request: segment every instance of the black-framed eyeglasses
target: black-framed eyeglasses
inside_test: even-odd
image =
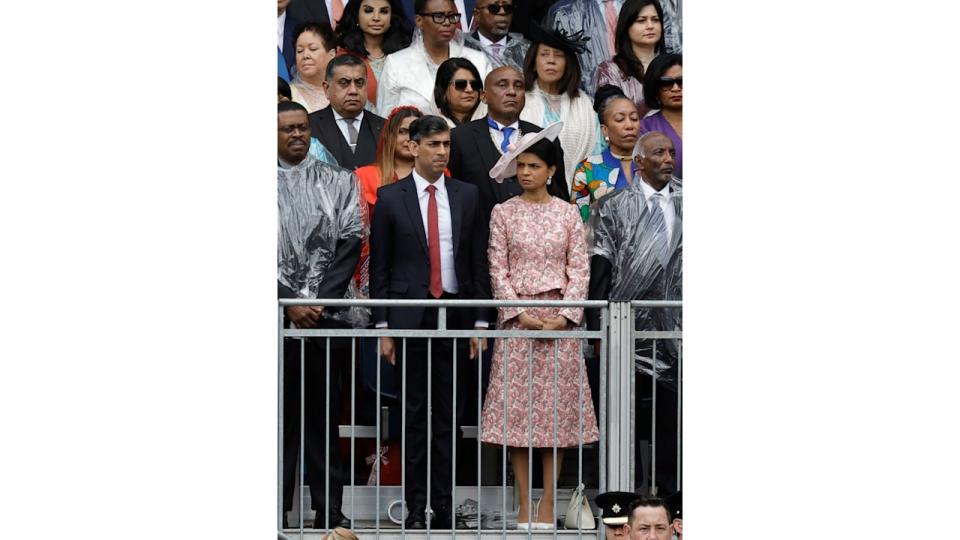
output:
[[[482,82],[476,79],[469,80],[461,79],[452,80],[451,83],[457,91],[461,92],[465,91],[468,85],[475,91],[480,91],[482,88]]]
[[[514,10],[514,6],[511,4],[488,4],[485,8],[490,14],[495,15],[499,14],[502,10],[505,15],[511,15]]]
[[[675,84],[682,89],[682,77],[675,77],[677,78],[669,77],[662,77],[659,79],[660,83],[660,87],[666,89],[672,89]]]
[[[441,25],[445,23],[445,21],[451,24],[456,24],[460,22],[461,18],[461,14],[457,12],[450,13],[438,12],[427,13],[426,12],[417,14],[423,17],[430,17],[435,24]]]

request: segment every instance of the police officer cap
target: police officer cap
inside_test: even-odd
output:
[[[601,494],[597,496],[596,502],[601,511],[602,520],[605,525],[616,527],[621,526],[627,523],[629,519],[629,507],[632,502],[640,497],[636,494],[631,492],[614,491]]]

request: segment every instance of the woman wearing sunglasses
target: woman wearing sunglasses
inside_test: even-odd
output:
[[[461,124],[486,115],[486,107],[480,107],[480,93],[483,87],[478,70],[470,61],[464,58],[455,57],[444,61],[438,69],[434,93],[434,98],[438,114],[445,118],[451,129]]]
[[[616,53],[613,58],[601,63],[594,75],[591,88],[595,89],[608,84],[622,88],[626,96],[634,101],[642,117],[649,109],[644,102],[642,81],[644,74],[651,62],[659,53],[664,52],[663,11],[658,0],[626,0],[620,10],[615,33],[615,45]]]
[[[653,109],[660,109],[642,119],[640,126],[640,134],[652,131],[660,131],[667,135],[673,142],[676,154],[673,176],[682,179],[682,54],[662,54],[652,61],[644,78],[644,97],[647,104]]]
[[[363,59],[367,72],[367,108],[376,114],[377,92],[377,82],[382,72],[386,56],[409,46],[411,39],[412,30],[403,13],[403,9],[398,0],[349,0],[336,27],[339,49],[338,53],[351,53]]]
[[[463,46],[463,39],[459,27],[462,15],[458,12],[453,0],[414,0],[416,29],[410,46],[387,56],[378,84],[377,111],[390,111],[401,105],[414,106],[425,112],[434,109],[434,87],[439,67],[445,60],[455,57],[464,57],[472,62],[482,78],[491,70],[483,53]]]

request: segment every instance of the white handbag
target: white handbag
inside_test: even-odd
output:
[[[567,529],[596,529],[596,523],[589,504],[584,493],[585,486],[582,483],[572,490],[569,503],[565,517],[564,524]]]

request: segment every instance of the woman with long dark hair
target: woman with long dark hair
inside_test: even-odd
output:
[[[577,164],[591,155],[600,153],[604,147],[597,118],[593,109],[590,96],[578,88],[581,78],[581,72],[578,53],[584,50],[582,41],[559,30],[547,30],[535,24],[530,27],[531,44],[524,61],[524,74],[526,94],[525,103],[520,119],[542,127],[562,120],[563,124],[559,139],[562,148],[566,187],[568,194],[572,184],[573,174]]]
[[[434,98],[438,113],[447,120],[448,125],[452,128],[486,114],[486,108],[480,109],[480,93],[483,88],[483,82],[475,65],[465,58],[455,57],[446,60],[439,66],[434,91]]]
[[[367,71],[367,109],[376,113],[377,93],[377,81],[381,75],[386,56],[408,46],[411,40],[412,30],[403,13],[403,9],[398,0],[350,0],[344,8],[343,14],[336,27],[337,39],[340,53],[351,53],[365,60]]]
[[[600,64],[593,77],[591,88],[595,89],[608,84],[617,86],[623,89],[625,95],[634,101],[642,117],[650,109],[645,104],[643,94],[643,76],[651,61],[659,54],[665,51],[663,25],[664,13],[658,0],[626,0],[620,10],[615,35],[615,45],[616,53],[613,58]]]
[[[379,138],[376,161],[372,164],[358,168],[354,171],[360,181],[361,193],[360,204],[365,206],[366,211],[361,214],[365,220],[360,259],[354,277],[362,297],[367,298],[369,289],[369,240],[367,236],[377,198],[377,191],[380,187],[390,184],[411,174],[414,166],[414,157],[409,146],[409,127],[415,120],[423,116],[420,110],[414,107],[405,106],[395,108],[386,119]]]
[[[676,154],[673,176],[682,179],[682,54],[665,54],[658,56],[651,64],[644,78],[644,98],[652,109],[658,109],[655,113],[644,117],[640,126],[640,134],[652,131],[660,131],[667,135],[673,142]]]

